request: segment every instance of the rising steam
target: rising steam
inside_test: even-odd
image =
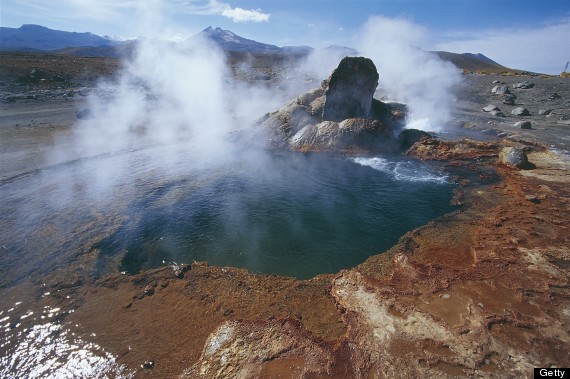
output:
[[[460,76],[457,68],[450,63],[442,61],[435,55],[419,48],[427,32],[421,27],[406,20],[375,16],[370,18],[363,28],[361,35],[356,45],[361,54],[372,59],[376,65],[380,76],[380,86],[390,99],[406,103],[412,112],[407,127],[426,130],[441,131],[450,119],[455,101],[455,97],[452,90],[460,81]]]

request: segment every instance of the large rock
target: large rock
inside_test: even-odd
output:
[[[259,138],[259,133],[254,131],[242,131],[234,137],[245,139],[246,143],[281,149],[301,151],[313,151],[377,153],[394,152],[401,148],[395,137],[404,126],[408,111],[404,104],[391,102],[385,103],[372,97],[378,83],[378,74],[372,60],[365,58],[344,58],[328,79],[323,82],[322,88],[314,89],[297,97],[277,111],[267,114],[255,124],[266,134],[265,140]]]
[[[499,160],[504,164],[508,166],[515,167],[522,169],[530,169],[534,168],[534,165],[528,161],[527,155],[523,149],[519,147],[504,147],[501,151],[499,155]]]
[[[372,60],[362,57],[345,57],[331,75],[325,84],[325,101],[322,116],[322,121],[334,121],[338,122],[346,119],[355,118],[369,118],[372,104],[373,95],[377,87],[379,76]]]

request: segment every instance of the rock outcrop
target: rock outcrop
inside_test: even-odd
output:
[[[378,85],[379,76],[372,60],[362,57],[351,58],[346,56],[324,84],[325,90],[325,102],[322,117],[323,121],[334,121],[339,122],[346,119],[353,118],[368,118],[371,110],[373,95]]]
[[[322,86],[299,96],[277,111],[266,115],[256,123],[267,135],[267,140],[272,148],[299,151],[362,152],[376,153],[381,152],[394,152],[400,149],[396,136],[403,127],[407,112],[406,105],[395,103],[385,103],[373,98],[378,82],[379,75],[374,64],[370,59],[361,57],[345,57],[327,80],[323,81]]]

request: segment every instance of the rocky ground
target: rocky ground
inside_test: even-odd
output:
[[[115,361],[140,378],[182,377],[187,378],[342,378],[431,377],[533,377],[533,367],[568,367],[570,363],[570,297],[569,284],[570,252],[570,161],[569,154],[570,79],[555,77],[527,77],[482,75],[464,75],[464,86],[458,93],[458,108],[448,133],[416,143],[408,153],[420,159],[442,160],[459,185],[455,200],[462,205],[461,209],[406,234],[393,248],[352,269],[303,281],[276,276],[254,275],[240,269],[211,267],[203,263],[158,269],[131,276],[121,274],[79,281],[72,275],[45,283],[49,295],[43,296],[27,287],[2,289],[0,309],[6,309],[22,298],[34,300],[38,310],[60,308],[59,323],[85,336],[117,357]],[[69,134],[83,103],[80,86],[47,88],[3,80],[0,132],[2,180],[42,167],[36,157],[51,144]],[[529,171],[506,165],[498,158],[503,147],[521,147],[534,167]],[[516,96],[512,105],[503,104],[503,97],[490,92],[503,81]],[[530,116],[515,116],[510,112],[520,105],[528,109]],[[535,85],[530,89],[514,89],[512,85],[527,80]],[[490,103],[498,107],[504,116],[482,111]],[[520,120],[531,122],[531,130],[513,125]],[[28,98],[30,91],[47,91],[40,96]],[[59,96],[57,91],[76,91],[73,96]],[[551,110],[550,114],[539,114],[542,109]]]

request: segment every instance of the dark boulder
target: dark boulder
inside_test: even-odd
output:
[[[334,121],[338,122],[346,119],[355,118],[369,118],[372,104],[373,95],[378,85],[379,75],[373,62],[369,58],[359,57],[345,57],[339,64],[325,83],[325,99],[322,117],[322,121]]]
[[[523,129],[532,129],[532,125],[530,121],[519,121],[515,123],[514,126]]]
[[[432,138],[432,135],[424,131],[415,129],[404,129],[398,136],[397,140],[401,150],[407,150],[416,143],[424,139]]]

